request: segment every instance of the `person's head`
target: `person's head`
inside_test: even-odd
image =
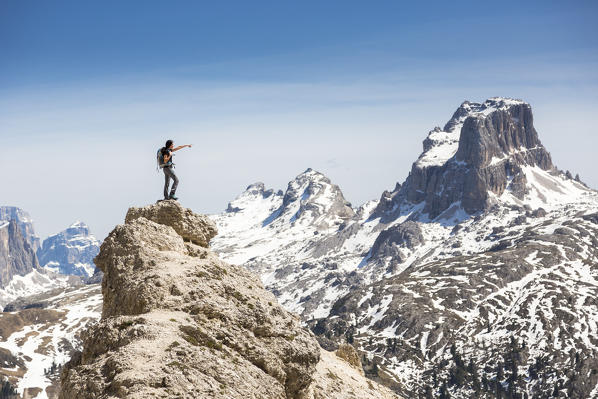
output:
[[[167,149],[171,149],[173,146],[173,140],[167,140],[165,144],[165,148]]]

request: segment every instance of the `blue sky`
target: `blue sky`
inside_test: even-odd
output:
[[[123,217],[127,207],[155,201],[161,193],[162,177],[153,170],[153,154],[166,138],[195,145],[177,156],[182,203],[200,212],[218,212],[251,182],[264,181],[268,187],[280,188],[308,166],[320,170],[340,186],[354,205],[376,197],[405,178],[429,129],[445,123],[462,100],[482,101],[495,95],[522,98],[533,105],[538,134],[560,168],[573,170],[592,186],[598,188],[598,174],[594,165],[598,96],[598,7],[595,2],[430,2],[410,5],[399,2],[170,2],[4,1],[0,5],[0,136],[9,151],[0,163],[5,173],[0,203],[20,206],[30,212],[42,237],[62,229],[78,218],[88,223],[101,239]]]

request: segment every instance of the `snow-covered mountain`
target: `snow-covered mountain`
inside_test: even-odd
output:
[[[95,268],[92,258],[99,252],[99,242],[90,234],[87,226],[80,222],[76,222],[64,231],[48,238],[39,247],[39,239],[35,234],[32,220],[26,212],[16,207],[0,207],[0,217],[7,218],[0,220],[0,309],[19,298],[43,293],[59,288],[75,287],[81,285],[83,281],[93,275]]]
[[[58,273],[70,275],[76,275],[86,277],[91,277],[94,273],[96,269],[93,260],[99,251],[100,242],[90,233],[89,228],[85,223],[78,221],[63,231],[44,240],[41,248],[37,251],[37,255],[40,265],[45,268]]]
[[[310,169],[289,183],[286,193],[266,190],[262,184],[251,185],[221,214],[213,216],[221,233],[211,244],[225,260],[245,265],[260,274],[264,283],[285,307],[301,314],[325,344],[332,347],[345,338],[356,343],[380,378],[408,396],[440,395],[446,391],[456,397],[493,396],[498,390],[515,397],[543,397],[556,391],[572,397],[598,397],[597,351],[598,321],[598,252],[598,193],[556,168],[537,135],[530,105],[520,100],[493,98],[481,103],[463,102],[443,129],[433,129],[424,141],[424,151],[414,163],[407,180],[377,199],[352,210],[337,187],[321,174]]]
[[[19,395],[24,398],[58,398],[59,381],[61,368],[70,358],[73,351],[80,348],[80,334],[90,322],[95,321],[100,317],[102,304],[101,287],[97,284],[71,288],[58,288],[29,298],[9,312],[0,313],[0,374],[6,377],[12,385],[16,387]]]
[[[52,291],[56,289],[66,289],[70,287],[76,287],[83,284],[82,279],[76,276],[64,275],[47,270],[41,269],[34,269],[23,276],[15,275],[5,287],[0,290],[0,311],[7,306],[20,298],[24,298]]]
[[[330,258],[325,255],[330,248],[336,246],[336,242],[328,243],[326,239],[337,237],[340,231],[345,231],[348,224],[365,217],[366,213],[363,209],[353,210],[338,187],[322,174],[311,169],[307,169],[288,184],[285,193],[265,189],[262,183],[251,184],[242,194],[229,204],[226,212],[213,216],[219,227],[219,234],[210,244],[227,261],[245,265],[260,274],[266,286],[277,294],[280,302],[288,308],[298,312],[313,311],[322,316],[331,305],[331,299],[311,297],[308,306],[298,295],[318,295],[326,284],[320,267],[333,271],[340,269],[343,273],[354,268],[360,261],[355,249],[346,252],[346,260],[335,251],[333,264],[321,264]],[[319,305],[323,310],[315,309]],[[360,246],[356,239],[355,246]]]

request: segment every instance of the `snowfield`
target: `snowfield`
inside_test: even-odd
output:
[[[0,322],[3,326],[2,331],[11,330],[11,325],[17,323],[16,320],[27,323],[23,326],[14,325],[15,331],[9,335],[1,337],[0,348],[6,349],[13,357],[13,364],[0,367],[0,373],[20,377],[16,383],[18,394],[34,398],[42,399],[56,396],[47,392],[54,392],[59,379],[59,369],[53,374],[48,373],[53,363],[59,367],[68,361],[74,349],[80,349],[79,334],[89,323],[99,319],[101,314],[102,300],[100,286],[96,284],[66,291],[58,289],[57,294],[44,299],[50,304],[44,309],[28,309],[18,312],[0,313]]]

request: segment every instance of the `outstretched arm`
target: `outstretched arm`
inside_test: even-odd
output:
[[[176,147],[170,151],[177,151],[186,147],[190,147],[191,149],[192,145],[190,144],[186,144],[188,145],[183,145]]]

